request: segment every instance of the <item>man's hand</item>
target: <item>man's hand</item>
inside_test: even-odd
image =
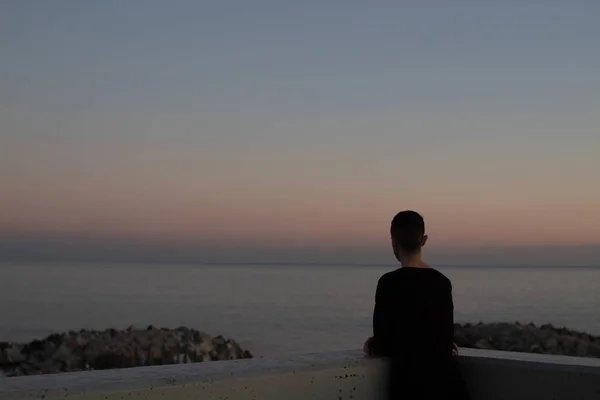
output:
[[[459,351],[458,347],[454,342],[453,344],[453,348],[452,352],[453,356],[457,356],[459,355]]]
[[[364,344],[363,349],[364,353],[369,356],[373,356],[374,354],[374,337],[369,337]]]

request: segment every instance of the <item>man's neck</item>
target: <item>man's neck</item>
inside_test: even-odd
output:
[[[416,253],[418,254],[405,255],[401,257],[400,262],[402,267],[421,268],[429,268],[429,266],[423,261],[421,253]]]

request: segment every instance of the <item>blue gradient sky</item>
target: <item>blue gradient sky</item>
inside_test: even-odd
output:
[[[0,31],[2,54],[0,65],[0,173],[1,195],[0,232],[5,236],[34,233],[190,239],[282,245],[315,243],[335,246],[386,243],[389,218],[399,209],[414,208],[426,215],[433,246],[575,245],[600,243],[600,23],[600,3],[593,1],[452,1],[169,1],[147,0],[111,1],[47,1],[13,0],[0,3]]]

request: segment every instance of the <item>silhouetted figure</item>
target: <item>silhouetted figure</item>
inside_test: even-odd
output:
[[[415,211],[403,211],[395,216],[391,224],[391,235],[394,254],[401,264],[401,268],[382,276],[377,284],[373,324],[374,336],[365,342],[365,350],[369,355],[389,357],[388,399],[454,399],[461,400],[469,398],[454,356],[457,350],[454,344],[454,333],[452,287],[448,278],[438,271],[429,267],[422,259],[421,250],[427,240],[423,218]]]

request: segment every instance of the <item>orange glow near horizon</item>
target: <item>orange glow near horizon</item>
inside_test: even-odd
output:
[[[322,156],[321,163],[303,164],[300,155],[289,154],[286,160],[264,160],[264,155],[248,153],[237,156],[234,168],[228,160],[219,161],[208,157],[193,166],[182,156],[162,160],[160,169],[153,169],[150,161],[131,165],[129,160],[105,164],[102,174],[94,169],[68,167],[70,179],[31,174],[4,185],[8,190],[2,200],[4,212],[0,217],[0,232],[59,232],[183,240],[193,238],[284,245],[299,243],[315,243],[334,246],[379,245],[388,241],[388,224],[393,215],[401,209],[415,209],[424,215],[432,245],[468,247],[514,245],[600,244],[600,189],[582,181],[565,180],[562,187],[539,179],[533,188],[526,177],[514,176],[503,180],[492,177],[487,181],[478,177],[486,167],[470,172],[459,166],[449,167],[442,173],[430,164],[422,169],[419,180],[411,180],[412,170],[387,170],[393,162],[384,160],[377,170],[353,167],[349,159]],[[318,168],[327,171],[319,176]],[[452,176],[464,179],[452,181]],[[205,171],[219,171],[215,175]]]
[[[65,142],[63,149],[57,143],[53,154],[37,154],[38,164],[34,169],[26,159],[15,158],[13,172],[3,176],[0,223],[0,232],[6,234],[22,231],[64,232],[178,239],[200,238],[221,241],[243,241],[272,244],[316,243],[335,246],[377,245],[387,242],[389,220],[401,209],[416,209],[425,217],[432,244],[450,246],[600,244],[600,186],[592,184],[596,176],[597,149],[593,147],[567,150],[525,143],[499,158],[492,151],[493,143],[472,153],[450,148],[449,153],[435,147],[401,155],[384,148],[379,151],[363,148],[363,153],[324,147],[317,149],[278,149],[247,147],[243,150],[216,152],[181,147],[176,149],[146,147],[102,149],[85,144],[77,148]]]
[[[203,118],[193,113],[114,113],[114,118],[82,112],[54,128],[67,131],[57,136],[9,136],[3,143],[3,156],[0,160],[0,232],[64,232],[178,240],[197,238],[226,243],[230,241],[285,245],[303,243],[336,246],[370,246],[388,242],[388,221],[401,209],[415,209],[424,215],[433,246],[467,246],[600,244],[600,185],[596,184],[600,167],[600,137],[590,127],[600,124],[597,111],[526,113],[519,111],[477,111],[461,105],[455,109],[388,111],[369,110],[329,114],[313,113],[304,117],[272,113],[236,114],[207,113]],[[53,121],[22,116],[39,133],[51,128]],[[207,135],[193,135],[199,125]],[[126,130],[123,138],[108,133]],[[577,138],[563,134],[577,131]],[[7,121],[16,121],[15,113]]]

